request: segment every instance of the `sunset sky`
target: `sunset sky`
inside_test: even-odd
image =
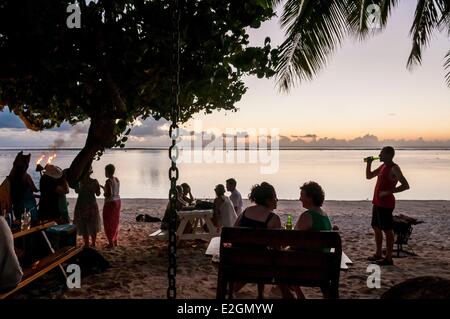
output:
[[[224,131],[227,127],[245,130],[249,128],[279,128],[282,136],[301,136],[312,134],[320,138],[353,139],[370,134],[382,139],[435,140],[450,140],[450,90],[445,84],[443,63],[445,54],[450,50],[450,40],[443,34],[436,34],[424,54],[423,65],[410,72],[405,68],[411,45],[409,32],[413,19],[416,1],[402,1],[392,15],[386,31],[364,42],[349,38],[332,58],[327,67],[311,82],[306,82],[295,88],[289,94],[279,93],[274,79],[245,78],[248,92],[237,105],[239,112],[216,112],[209,115],[197,115],[195,119],[201,120],[203,129],[214,127]],[[69,142],[64,146],[80,146],[84,138],[83,129],[78,129],[78,135],[68,126],[42,134],[29,132],[10,114],[0,111],[0,147],[48,147],[55,139],[60,138]],[[145,121],[137,131],[133,131],[134,137],[128,146],[159,146],[165,142],[165,122]],[[273,45],[281,43],[284,35],[277,18],[264,24],[260,29],[251,31],[252,44],[262,45],[266,36],[271,37]],[[192,121],[184,127],[192,130]]]

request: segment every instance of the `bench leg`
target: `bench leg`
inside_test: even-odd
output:
[[[55,251],[52,246],[44,230],[42,230],[41,233],[43,236],[51,252],[51,253],[55,253]],[[66,281],[67,281],[67,276],[66,272],[61,264],[59,264],[59,267]]]
[[[223,300],[225,299],[226,295],[227,284],[226,281],[221,278],[220,279],[220,274],[219,277],[217,286],[217,290],[216,299]]]
[[[258,293],[258,299],[264,299],[264,289],[265,285],[263,284],[258,283],[257,285]]]
[[[176,230],[177,236],[178,238],[182,239],[182,235],[183,235],[188,222],[188,220],[184,218],[181,222],[179,226],[178,227],[177,232]]]
[[[207,224],[208,231],[211,235],[212,237],[216,237],[218,234],[217,229],[214,225],[211,219],[210,218],[206,218],[205,221],[206,226]]]
[[[234,282],[229,282],[228,287],[229,285],[228,298],[229,299],[233,299],[234,287]]]
[[[321,289],[324,299],[339,299],[339,290],[337,286],[332,284],[328,286],[323,286],[319,288]]]

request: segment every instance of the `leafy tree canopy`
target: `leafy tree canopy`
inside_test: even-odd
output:
[[[173,104],[173,81],[175,69],[173,57],[175,50],[173,13],[175,9],[175,1],[131,0],[101,0],[87,4],[83,0],[78,4],[81,15],[81,28],[67,28],[67,19],[72,13],[67,11],[70,0],[8,0],[0,2],[0,110],[6,105],[21,118],[30,129],[41,130],[58,126],[65,121],[74,124],[90,118],[91,125],[85,146],[71,166],[72,180],[76,180],[98,151],[120,144],[127,126],[139,117],[170,118],[170,111]],[[256,75],[261,78],[272,76],[278,50],[272,48],[268,37],[262,47],[249,47],[248,27],[256,28],[274,15],[270,0],[229,1],[219,0],[180,0],[180,120],[185,121],[198,112],[210,113],[214,110],[236,110],[235,105],[247,90],[241,78],[245,75]]]

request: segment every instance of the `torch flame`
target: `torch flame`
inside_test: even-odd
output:
[[[52,161],[56,158],[56,154],[53,154],[53,155],[49,157],[46,164],[48,164],[48,165],[52,163]]]
[[[40,165],[40,164],[45,157],[45,155],[43,155],[36,161],[36,165]]]

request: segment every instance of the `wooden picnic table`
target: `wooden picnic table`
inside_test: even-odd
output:
[[[200,239],[209,241],[214,237],[218,236],[218,231],[216,226],[214,226],[213,219],[213,210],[193,210],[189,211],[179,211],[177,212],[180,222],[180,223],[177,229],[177,240],[193,240]],[[168,236],[168,230],[158,230],[149,236],[167,240]],[[187,228],[189,224],[193,232],[185,233],[185,231]]]

